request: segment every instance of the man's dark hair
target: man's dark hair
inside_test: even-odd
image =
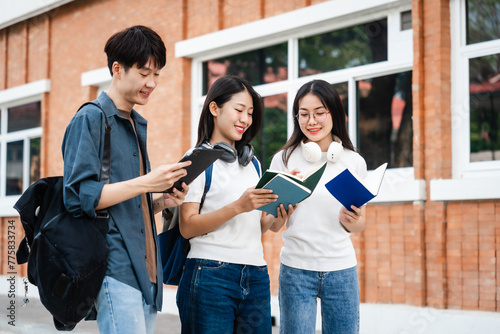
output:
[[[128,28],[116,33],[108,39],[104,49],[108,59],[108,67],[112,76],[112,64],[116,61],[122,65],[127,72],[135,63],[139,69],[146,65],[149,60],[153,61],[158,69],[164,68],[166,61],[166,48],[160,36],[154,31],[147,27],[138,25]]]

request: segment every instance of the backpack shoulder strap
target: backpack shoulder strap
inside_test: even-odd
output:
[[[211,184],[212,174],[213,169],[213,165],[212,163],[205,171],[205,184],[204,191],[200,204],[200,212],[201,210],[201,209],[205,200],[206,195],[210,188]]]
[[[77,112],[87,105],[91,104],[99,108],[103,116],[105,124],[105,133],[103,151],[103,158],[102,162],[101,169],[100,181],[104,182],[105,184],[109,184],[110,180],[110,164],[111,166],[110,157],[110,144],[111,140],[110,138],[111,128],[108,123],[106,114],[97,100],[87,102],[81,105]],[[97,211],[97,217],[103,217],[107,218],[109,215],[107,209]]]
[[[77,112],[87,105],[93,105],[99,108],[102,112],[105,124],[105,134],[103,152],[103,159],[101,169],[101,181],[108,185],[110,178],[110,141],[111,143],[110,136],[111,128],[108,123],[106,115],[104,111],[96,99],[93,101],[87,102],[81,105]]]
[[[93,100],[95,101],[90,101],[82,104],[77,111],[77,112],[87,105],[93,105],[99,108],[103,114],[104,115],[105,127],[106,131],[110,130],[110,127],[108,123],[106,115],[100,104],[99,104],[97,100]]]
[[[256,157],[254,156],[252,160],[252,162],[256,170],[259,177],[260,179],[261,175],[259,163]]]
[[[205,171],[205,184],[204,191],[200,204],[200,212],[202,207],[205,200],[206,195],[208,192],[210,188],[211,184],[213,167],[212,163]],[[254,166],[259,177],[259,179],[261,175],[260,168],[258,160],[254,157],[253,156],[252,162]]]

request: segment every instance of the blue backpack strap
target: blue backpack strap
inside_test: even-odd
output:
[[[260,179],[261,175],[260,168],[257,158],[254,156],[252,160],[252,162],[256,170],[259,177]]]
[[[206,195],[209,190],[210,189],[212,176],[213,165],[212,163],[205,171],[205,186],[203,195],[200,202],[200,212],[201,210],[201,209],[205,200]]]
[[[212,176],[213,167],[212,163],[205,171],[205,185],[204,192],[202,198],[200,202],[200,212],[202,207],[205,200],[206,195],[210,189]],[[260,179],[260,167],[258,161],[255,157],[253,157],[252,162],[256,170],[259,177]]]
[[[211,185],[212,173],[213,169],[213,165],[212,163],[205,171],[205,175],[206,179],[205,181],[205,185],[204,196],[209,190]]]

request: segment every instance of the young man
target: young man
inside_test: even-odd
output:
[[[181,163],[161,166],[151,171],[146,146],[146,121],[133,109],[134,105],[145,105],[158,82],[160,71],[166,63],[166,51],[163,41],[152,29],[142,26],[134,26],[117,33],[108,39],[105,49],[112,78],[112,83],[107,93],[102,93],[96,100],[105,114],[111,130],[111,152],[110,183],[99,182],[101,165],[102,147],[104,140],[104,125],[102,111],[96,105],[86,105],[73,118],[67,128],[62,146],[64,162],[64,203],[69,212],[96,217],[96,211],[107,208],[109,214],[107,239],[110,248],[107,271],[95,304],[100,333],[153,333],[156,313],[162,307],[162,268],[156,241],[154,214],[168,207],[177,206],[183,202],[188,187],[183,183],[183,191],[174,190],[172,195],[163,195],[153,201],[150,192],[161,192],[171,187],[175,181],[186,174],[185,167],[191,163]]]

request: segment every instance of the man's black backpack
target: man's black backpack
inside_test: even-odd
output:
[[[108,245],[106,240],[108,212],[99,212],[97,218],[90,218],[83,214],[78,219],[66,210],[63,201],[63,176],[42,178],[29,187],[15,204],[14,208],[19,212],[25,235],[19,246],[17,253],[17,264],[28,263],[28,280],[38,287],[41,302],[52,315],[55,327],[59,330],[72,330],[90,311],[98,294],[107,269]],[[107,123],[106,116],[103,111],[105,126],[105,136],[101,174],[101,181],[108,183],[110,166],[110,129]]]

